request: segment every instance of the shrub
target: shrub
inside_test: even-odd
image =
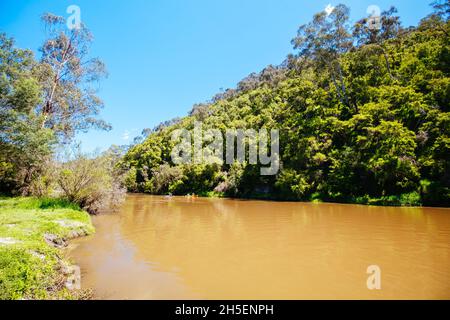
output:
[[[242,163],[235,161],[230,167],[228,174],[225,178],[225,181],[217,186],[216,192],[222,192],[228,195],[233,196],[237,196],[240,190],[241,185],[244,173],[246,167],[246,163]]]
[[[59,171],[57,177],[57,184],[65,198],[72,202],[78,204],[81,208],[86,210],[90,213],[95,214],[103,210],[116,207],[123,199],[125,191],[122,187],[121,177],[116,174],[113,163],[108,155],[104,155],[94,158],[89,158],[85,155],[79,154],[74,159],[60,165]]]
[[[168,164],[164,164],[160,166],[151,170],[152,172],[152,176],[151,183],[152,193],[160,194],[167,193],[171,184],[177,181],[180,181],[183,177],[183,170],[179,167],[172,167]],[[174,191],[176,190],[171,190]]]
[[[281,171],[275,183],[275,186],[280,196],[283,198],[295,200],[300,200],[304,199],[310,187],[305,178],[301,174],[296,171],[292,169],[286,169]]]
[[[421,197],[419,193],[417,192],[413,192],[409,193],[401,194],[400,201],[403,206],[420,206],[422,201],[421,202]]]
[[[129,169],[124,176],[124,185],[127,189],[128,191],[133,192],[137,192],[138,190],[138,185],[136,181],[137,177],[137,171],[135,167],[133,167]]]
[[[57,169],[54,161],[49,159],[42,164],[42,168],[39,173],[35,175],[35,176],[30,183],[28,187],[26,195],[30,196],[39,197],[50,197],[54,194],[56,185],[55,184]]]

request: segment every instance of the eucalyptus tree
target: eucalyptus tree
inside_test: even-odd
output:
[[[93,39],[92,34],[82,22],[79,26],[70,29],[66,26],[64,18],[50,14],[46,14],[41,17],[48,33],[48,38],[40,49],[42,54],[40,70],[40,79],[44,94],[43,102],[38,109],[43,116],[42,126],[52,129],[60,139],[71,139],[76,131],[87,131],[90,128],[111,129],[108,124],[96,117],[104,104],[96,94],[98,90],[95,86],[96,82],[107,75],[104,63],[97,58],[92,58],[88,56],[90,46]]]
[[[379,19],[379,24],[375,25],[371,24],[369,20],[378,18],[371,16],[363,18],[356,22],[353,28],[353,35],[358,45],[360,46],[368,44],[381,44],[385,41],[396,38],[400,33],[402,29],[400,19],[400,17],[396,15],[398,11],[393,5],[389,10],[383,11],[378,19]]]
[[[40,99],[40,90],[38,82],[33,76],[33,68],[37,65],[32,52],[28,50],[23,50],[15,47],[14,40],[8,37],[4,34],[0,33],[0,112],[0,116],[5,117],[7,112],[13,111],[26,113],[31,111],[38,103]]]
[[[426,19],[422,20],[422,26],[426,28],[426,25],[430,25],[446,35],[448,39],[450,36],[449,26],[450,10],[450,0],[434,0],[431,4],[433,11]]]
[[[109,125],[97,117],[104,103],[96,96],[97,90],[96,82],[106,76],[105,66],[98,58],[89,58],[89,50],[93,37],[84,24],[71,28],[67,27],[64,18],[46,13],[42,18],[48,32],[46,40],[40,50],[42,55],[40,61],[36,61],[31,51],[16,48],[12,39],[0,33],[0,191],[28,193],[31,184],[42,172],[47,161],[53,157],[57,142],[69,142],[77,131],[85,131],[92,128],[110,129]]]
[[[450,17],[450,0],[436,0],[431,3],[434,10],[434,14],[441,18],[444,21],[448,21]]]
[[[340,101],[348,107],[352,107],[347,92],[344,74],[339,58],[343,54],[347,52],[353,47],[353,43],[350,30],[349,19],[350,8],[342,4],[338,4],[331,12],[322,11],[314,15],[313,19],[310,23],[300,26],[296,37],[292,41],[294,49],[298,50],[298,56],[311,59],[320,67],[324,67],[328,70]]]
[[[390,9],[382,12],[380,17],[376,17],[379,19],[379,24],[375,26],[369,22],[375,17],[366,17],[356,22],[353,28],[353,35],[358,46],[361,47],[365,46],[364,50],[369,54],[381,54],[385,61],[386,68],[391,79],[397,79],[392,73],[390,59],[386,45],[386,41],[397,39],[403,30],[401,24],[400,17],[396,15],[397,9],[393,5]]]

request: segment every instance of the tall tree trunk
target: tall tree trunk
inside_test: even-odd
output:
[[[42,124],[42,128],[44,128],[46,124],[48,117],[53,111],[52,105],[55,92],[58,85],[59,84],[60,76],[63,67],[67,62],[68,60],[66,59],[69,51],[72,47],[72,37],[69,41],[69,42],[67,47],[63,53],[61,60],[61,62],[58,67],[54,78],[52,84],[52,90],[51,88],[50,94],[45,102],[43,110],[43,114],[44,118]]]

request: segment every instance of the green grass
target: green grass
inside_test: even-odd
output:
[[[326,194],[326,195],[317,193],[313,194],[309,199],[310,201],[315,202],[343,203],[352,204],[366,205],[373,206],[394,206],[419,207],[423,205],[421,196],[418,192],[414,191],[409,193],[404,193],[400,195],[396,195],[384,196],[376,198],[371,196],[367,195],[356,197],[345,197],[340,194]]]
[[[76,211],[80,211],[80,207],[76,204],[72,203],[67,200],[63,199],[51,198],[22,198],[7,198],[4,204],[4,207],[11,207],[19,209],[71,209]],[[0,209],[2,206],[1,201],[0,203]]]
[[[198,194],[198,196],[202,197],[215,198],[224,198],[225,196],[223,192],[210,191],[206,191]]]
[[[60,239],[66,240],[74,237],[93,233],[94,229],[89,215],[78,207],[66,201],[57,199],[17,198],[8,198],[2,197],[0,201],[0,299],[41,299],[70,298],[74,295],[61,285],[61,265],[64,261],[61,251],[46,242],[44,235],[53,235]]]
[[[412,192],[410,193],[405,193],[401,195],[397,196],[394,195],[377,198],[371,198],[368,196],[360,197],[352,199],[352,203],[361,204],[377,206],[413,206],[417,207],[422,205],[420,194],[416,192]]]

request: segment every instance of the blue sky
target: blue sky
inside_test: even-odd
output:
[[[78,136],[85,151],[92,151],[97,148],[105,149],[112,144],[127,144],[145,128],[154,126],[173,117],[186,115],[194,103],[206,101],[222,89],[233,87],[244,77],[252,72],[258,71],[270,64],[280,64],[291,50],[290,40],[295,36],[298,26],[309,21],[314,13],[322,10],[329,4],[344,3],[352,8],[352,21],[364,16],[369,5],[377,5],[384,10],[395,4],[405,26],[414,25],[431,11],[427,0],[343,0],[339,1],[321,0],[131,0],[124,1],[93,0],[0,0],[0,31],[14,37],[19,47],[30,48],[36,52],[44,39],[44,29],[39,19],[41,13],[50,12],[67,17],[66,8],[73,3],[81,8],[81,20],[90,28],[95,37],[90,55],[99,57],[106,63],[109,73],[109,78],[101,82],[99,95],[106,104],[101,117],[113,125],[113,130],[109,132],[92,131]]]

